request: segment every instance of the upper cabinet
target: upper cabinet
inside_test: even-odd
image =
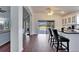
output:
[[[75,16],[65,17],[62,19],[62,25],[67,26],[65,25],[73,24],[77,24],[77,16],[73,15]]]
[[[62,24],[64,27],[64,19],[62,19]]]
[[[63,18],[65,19],[62,19],[62,24],[63,26],[67,25],[67,21],[68,23],[67,18]]]
[[[72,26],[73,24],[75,27],[75,29],[79,29],[79,14],[75,14],[77,15],[73,15],[65,16],[62,20],[62,27],[66,27],[67,28]]]
[[[72,22],[70,23],[75,24],[76,24],[76,16],[72,16]]]
[[[68,23],[71,23],[71,17],[68,17]]]

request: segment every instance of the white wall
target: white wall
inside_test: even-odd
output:
[[[19,7],[19,12],[18,10],[19,14],[18,12],[18,18],[19,22],[18,20],[18,26],[19,30],[18,34],[19,46],[19,51],[22,51],[23,49],[23,7]]]
[[[23,13],[22,15],[23,10],[22,12],[22,7],[20,6],[12,6],[11,9],[11,52],[18,52],[23,50],[23,37],[22,24],[23,18],[22,17]]]

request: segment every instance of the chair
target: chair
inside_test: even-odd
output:
[[[65,47],[65,51],[66,49],[68,53],[69,51],[69,39],[65,37],[59,35],[56,29],[54,29],[53,32],[54,36],[57,46],[58,47],[54,46],[56,47],[56,51],[58,52],[60,46],[62,48],[63,45]],[[67,44],[68,45],[64,45],[63,42],[66,42]],[[54,44],[55,44],[55,43],[54,42]]]
[[[53,41],[54,44],[54,37],[53,39],[52,29],[50,28],[48,28],[49,32],[49,36],[48,43],[50,40],[50,46]]]

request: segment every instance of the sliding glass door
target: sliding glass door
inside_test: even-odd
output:
[[[54,28],[54,24],[55,26],[54,21],[43,20],[39,20],[38,23],[38,34],[48,34],[48,29],[49,27]]]

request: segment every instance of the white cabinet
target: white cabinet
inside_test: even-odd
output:
[[[71,17],[68,17],[68,23],[71,23]]]
[[[77,25],[79,22],[79,17],[77,15],[73,15],[73,16],[64,17],[62,20],[62,25],[63,27],[67,27],[67,28],[72,26],[73,24],[74,26]]]
[[[76,24],[76,19],[77,21],[76,16],[72,16],[72,22],[70,23],[75,24]]]
[[[79,34],[68,34],[60,32],[59,33],[59,34],[69,39],[70,40],[69,45],[69,51],[72,52],[79,52],[79,45],[78,47],[79,43]],[[67,45],[64,43],[63,43],[63,44]]]
[[[64,27],[67,23],[67,19],[65,18],[66,19],[62,19],[62,24]]]

